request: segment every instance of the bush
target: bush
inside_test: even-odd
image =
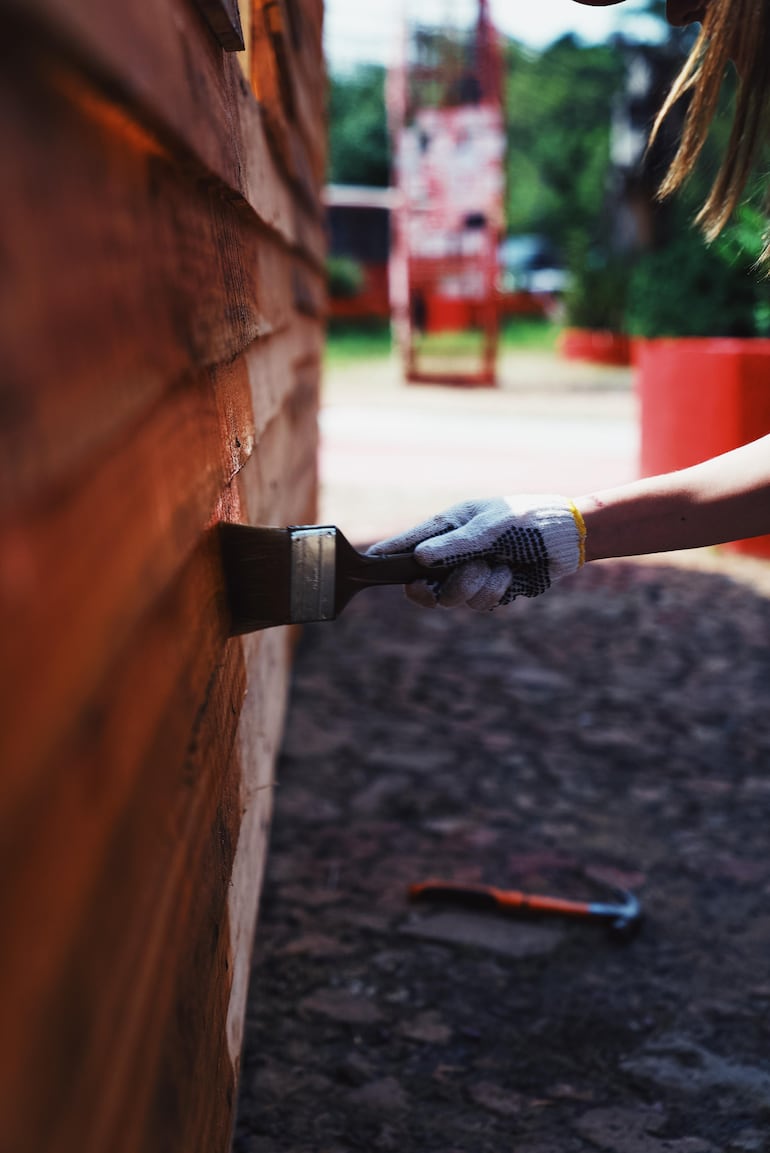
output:
[[[668,336],[696,337],[705,336],[750,337],[770,335],[770,276],[756,265],[763,248],[767,221],[762,213],[746,204],[740,208],[722,235],[709,246],[690,222],[687,205],[682,205],[673,223],[676,229],[673,240],[655,251],[621,257],[589,248],[583,238],[573,244],[570,260],[571,285],[565,297],[565,321],[571,327],[608,330],[649,338]]]
[[[564,298],[565,323],[570,327],[617,332],[625,332],[625,309],[627,274],[627,264],[614,255],[600,252],[589,252],[581,244],[573,246],[569,262],[569,286]]]
[[[337,299],[351,299],[358,295],[364,284],[364,272],[362,266],[356,261],[350,258],[341,256],[329,256],[326,263],[327,285],[330,297]]]
[[[757,335],[755,312],[757,300],[757,283],[743,262],[729,263],[717,248],[707,246],[699,237],[684,235],[663,249],[646,254],[639,259],[631,273],[628,292],[627,322],[630,334],[646,337],[677,336],[722,336],[747,337]]]

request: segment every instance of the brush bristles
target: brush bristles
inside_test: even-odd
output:
[[[334,620],[357,591],[377,585],[407,583],[424,577],[427,572],[443,574],[441,569],[426,570],[414,558],[412,553],[374,557],[359,553],[336,527],[327,525],[268,528],[223,524],[220,528],[225,581],[231,617],[231,635],[287,624]]]
[[[231,636],[292,622],[291,603],[292,543],[290,530],[285,528],[257,528],[241,525],[221,524],[220,534],[226,589],[231,616]]]

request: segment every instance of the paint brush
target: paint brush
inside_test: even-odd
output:
[[[231,617],[230,636],[285,624],[334,620],[356,593],[368,587],[408,583],[420,579],[441,578],[452,570],[448,567],[427,567],[419,564],[412,552],[377,556],[371,556],[358,552],[335,526],[294,526],[286,528],[257,527],[222,523],[219,529],[227,596]]]

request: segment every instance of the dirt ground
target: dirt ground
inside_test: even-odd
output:
[[[393,589],[358,596],[336,623],[307,627],[297,654],[292,701],[278,777],[273,835],[254,958],[234,1153],[344,1153],[355,1150],[454,1153],[753,1153],[770,1149],[770,579],[767,565],[722,555],[685,567],[657,562],[594,564],[541,597],[492,614],[418,610]],[[643,921],[636,935],[615,935],[603,924],[554,918],[535,920],[409,900],[408,885],[431,876],[603,900],[614,886],[632,891],[643,904]]]

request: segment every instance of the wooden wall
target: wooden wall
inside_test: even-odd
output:
[[[324,162],[321,0],[257,0],[242,14],[248,51],[225,52],[212,29],[212,16],[235,0],[5,0],[0,9],[0,1047],[0,1148],[3,1153],[216,1153],[229,1147],[249,963],[271,807],[273,762],[282,727],[292,639],[284,628],[230,640],[215,526],[221,519],[280,525],[315,519],[316,415],[322,333],[324,240],[319,198]]]

